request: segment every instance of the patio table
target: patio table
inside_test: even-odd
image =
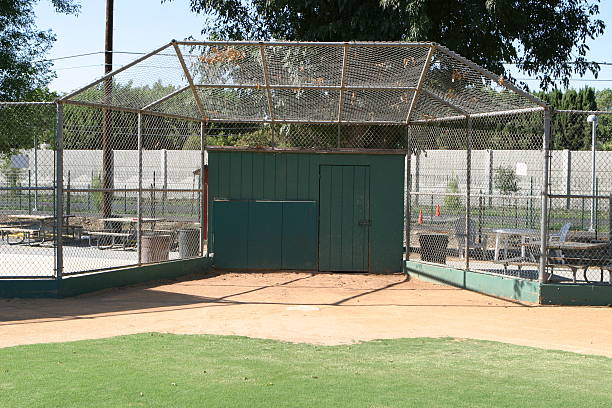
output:
[[[504,257],[507,258],[507,250],[508,252],[507,241],[508,237],[513,236],[521,236],[521,258],[526,258],[526,245],[528,237],[535,237],[539,236],[539,231],[534,229],[516,228],[495,228],[487,231],[496,234],[495,243],[494,260],[499,262],[499,255],[502,243],[503,242]]]

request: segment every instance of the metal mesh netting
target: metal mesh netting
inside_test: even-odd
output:
[[[562,270],[573,279],[591,282],[600,282],[605,279],[612,283],[609,274],[612,268],[612,186],[612,153],[606,146],[612,145],[612,112],[556,111],[552,117],[551,124],[552,129],[550,163],[550,189],[551,195],[548,217],[551,232],[556,235],[551,245],[559,247],[551,250],[551,262],[554,266],[555,271]],[[571,246],[572,242],[584,243],[587,247]]]
[[[52,103],[0,103],[0,260],[0,277],[8,278],[23,277],[52,277],[55,273],[56,216],[55,211],[55,134],[56,106]]]
[[[612,156],[608,155],[612,114],[601,112],[554,112],[513,85],[440,46],[427,43],[171,43],[54,104],[0,104],[0,146],[3,159],[0,176],[0,253],[8,259],[0,276],[53,276],[57,261],[66,275],[199,256],[206,252],[206,146],[289,151],[346,149],[357,153],[388,153],[387,149],[412,152],[407,157],[405,246],[407,259],[537,280],[539,259],[545,260],[545,278],[565,282],[610,280],[611,258]],[[595,159],[590,151],[593,128],[597,131]],[[55,120],[60,121],[62,133],[54,135]],[[63,210],[61,218],[55,212],[56,205]],[[542,249],[541,237],[550,242]],[[599,119],[594,128],[592,114]],[[64,149],[56,154],[56,145]]]
[[[201,254],[201,165],[203,157],[200,140],[200,123],[165,117],[148,115],[117,111],[106,111],[96,108],[67,105],[64,112],[64,171],[65,195],[64,212],[80,227],[78,240],[64,243],[63,251],[64,275],[198,256]],[[105,137],[107,154],[103,149]]]
[[[412,258],[429,262],[450,264],[456,267],[534,279],[538,277],[539,256],[526,245],[529,239],[534,243],[539,237],[540,194],[543,170],[543,112],[534,112],[425,123],[409,127],[411,147],[410,213],[409,238]]]
[[[405,124],[412,120],[427,120],[470,114],[537,108],[545,105],[506,81],[436,44],[428,43],[288,43],[224,42],[174,42],[109,75],[104,82],[100,80],[63,98],[67,103],[113,106],[118,109],[151,111],[212,122],[317,123],[376,124]]]

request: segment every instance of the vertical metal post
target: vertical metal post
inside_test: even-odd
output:
[[[415,154],[415,176],[414,180],[415,186],[415,192],[418,193],[420,190],[420,153],[417,149],[417,151]],[[419,206],[419,194],[416,194],[415,197],[415,205]]]
[[[465,243],[464,247],[465,251],[465,270],[469,269],[470,256],[469,252],[471,228],[470,224],[471,218],[470,214],[471,182],[471,153],[472,145],[471,141],[472,133],[472,118],[468,116],[467,118],[466,133],[466,201],[465,224]]]
[[[410,260],[410,249],[411,227],[411,158],[412,154],[411,145],[411,129],[408,124],[406,127],[406,149],[405,172],[405,235],[404,239],[405,243],[405,260]]]
[[[564,162],[565,189],[565,194],[569,196],[571,193],[571,170],[572,152],[568,149],[563,150]],[[571,203],[571,199],[568,197],[566,200],[565,208],[569,210]]]
[[[336,147],[339,148],[341,147],[341,129],[340,124],[342,119],[342,115],[344,108],[344,99],[346,76],[347,71],[346,69],[348,58],[348,52],[349,44],[345,42],[343,46],[343,58],[341,72],[341,78],[338,103],[337,118],[338,125],[337,132]]]
[[[608,209],[609,225],[609,229],[608,238],[609,242],[612,242],[612,193],[609,197],[608,202]]]
[[[488,189],[487,189],[489,197],[488,198],[488,206],[491,207],[492,205],[492,199],[494,183],[494,152],[491,148],[488,151],[488,162],[486,163],[487,173],[487,178],[488,186],[487,184]]]
[[[55,279],[61,279],[63,271],[63,240],[62,238],[64,209],[63,208],[63,124],[63,107],[61,103],[56,103],[55,155],[55,182],[56,186],[55,193],[55,268]]]
[[[38,205],[38,141],[37,136],[35,136],[34,157],[34,185],[36,189],[34,191],[34,211],[37,211]]]
[[[143,166],[143,158],[142,123],[142,113],[138,113],[137,126],[137,138],[138,160],[138,181],[137,204],[137,261],[138,265],[142,265],[142,210]]]
[[[540,238],[541,243],[540,248],[540,254],[539,275],[538,279],[540,283],[544,283],[549,279],[546,273],[548,242],[548,213],[549,177],[549,147],[551,136],[551,112],[548,108],[544,110],[544,130],[542,151],[543,157],[543,166],[541,194]]]
[[[269,117],[271,129],[271,147],[274,147],[275,143],[275,122],[274,107],[273,103],[272,94],[270,87],[269,69],[264,46],[265,47],[263,42],[259,42],[259,46],[260,56],[262,61],[262,65],[264,77],[268,110]]]
[[[589,118],[592,125],[592,133],[591,160],[591,195],[593,196],[591,205],[590,226],[589,231],[595,231],[596,202],[596,142],[596,138],[597,116],[593,115],[590,115]]]
[[[204,256],[204,248],[207,237],[206,238],[207,206],[207,202],[206,185],[207,177],[205,177],[206,144],[207,140],[206,138],[205,123],[200,121],[200,142],[201,146],[200,169],[200,184],[201,194],[199,195],[200,199],[200,256]]]

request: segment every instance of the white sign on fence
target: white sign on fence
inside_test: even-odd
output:
[[[21,154],[19,155],[12,155],[11,158],[11,168],[17,169],[28,168],[29,166],[29,157],[26,155]]]
[[[527,164],[522,162],[517,162],[516,165],[516,175],[521,176],[526,176],[528,175],[528,171]]]

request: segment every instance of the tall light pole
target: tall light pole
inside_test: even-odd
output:
[[[595,231],[596,204],[596,197],[595,199],[596,191],[596,130],[598,118],[596,115],[589,115],[587,118],[587,122],[591,123],[592,127],[591,150],[591,187],[592,200],[591,209],[590,226],[589,231]]]

